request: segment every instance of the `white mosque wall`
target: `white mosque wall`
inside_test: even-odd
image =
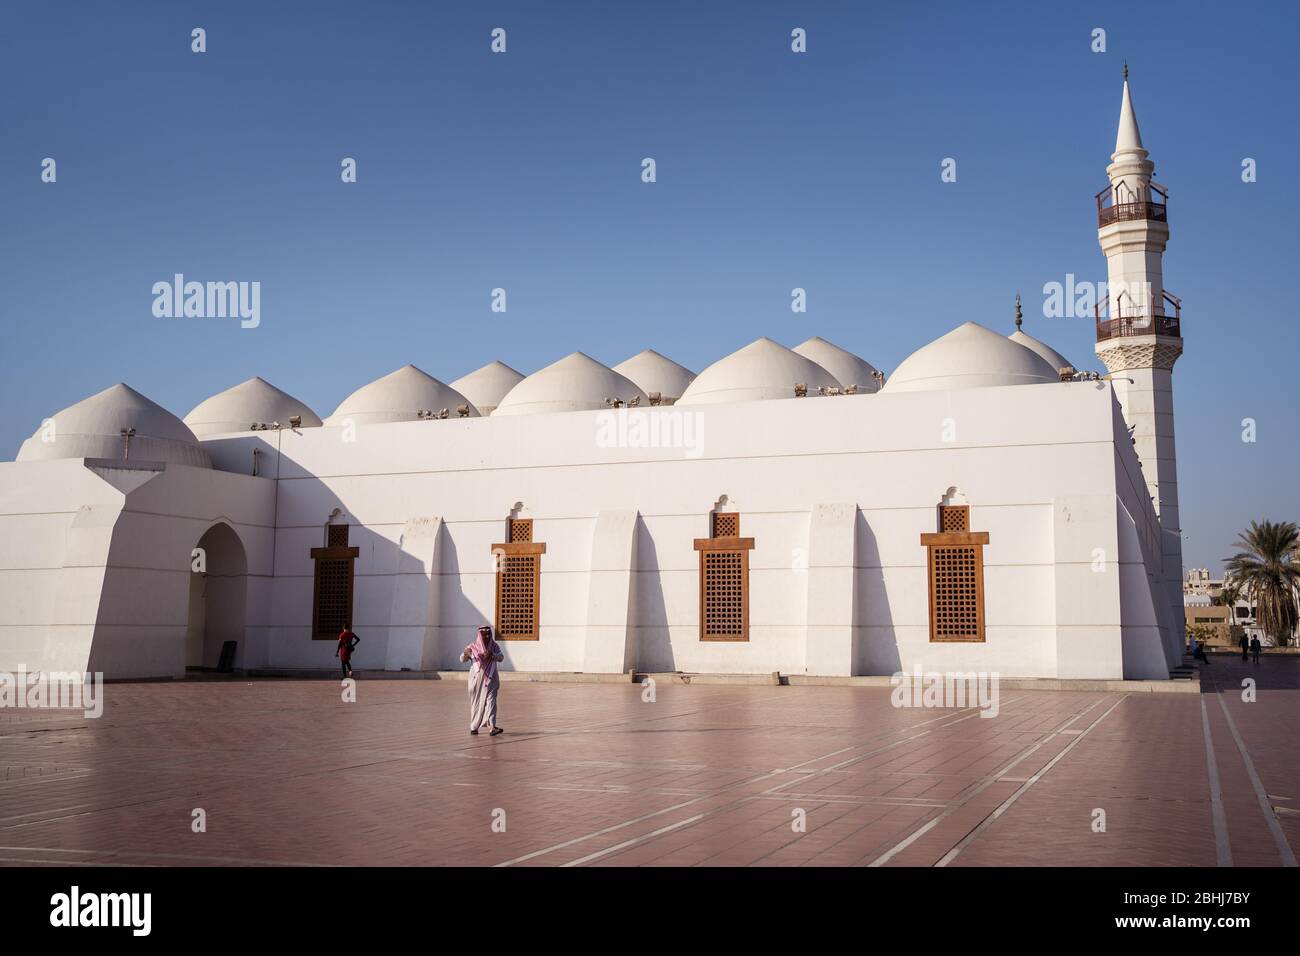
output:
[[[225,625],[244,634],[241,644],[256,641],[256,622],[267,620],[269,553],[273,485],[268,481],[183,465],[82,459],[6,463],[0,467],[0,533],[6,542],[0,566],[0,669],[100,671],[111,677],[184,677],[187,631],[189,627],[193,551],[208,528],[219,521],[230,524],[246,560],[242,581],[217,582],[216,619],[227,596],[237,588],[246,598],[242,621]],[[227,568],[209,562],[208,574],[225,575]]]
[[[0,464],[0,670],[15,672],[30,670],[85,671],[98,610],[101,586],[113,528],[124,501],[123,493],[85,468],[79,459]]]
[[[353,625],[363,639],[354,660],[359,668],[453,668],[478,624],[495,620],[494,545],[504,540],[507,516],[531,517],[542,556],[539,642],[506,641],[506,667],[519,670],[610,672],[629,670],[847,675],[905,670],[976,670],[1025,677],[1161,677],[1169,646],[1157,523],[1109,384],[1082,382],[633,410],[633,419],[688,422],[688,443],[642,448],[601,431],[607,413],[589,412],[288,430],[213,437],[203,442],[219,469],[68,460],[0,465],[0,596],[5,598],[0,664],[100,669],[112,676],[180,676],[187,662],[211,666],[225,634],[243,630],[236,665],[248,667],[334,667],[334,643],[312,640],[313,548],[324,544],[326,522],[346,522],[357,549]],[[936,505],[950,492],[971,505],[971,529],[990,533],[985,550],[986,642],[930,643],[926,559],[919,535],[936,530]],[[693,539],[706,537],[713,507],[741,512],[741,535],[751,537],[749,642],[699,641],[699,561]],[[204,613],[195,612],[191,551],[205,539],[213,549]],[[263,477],[251,477],[255,447]]]
[[[1116,424],[1110,387],[1102,382],[844,398],[817,398],[633,411],[633,416],[692,416],[696,444],[689,448],[606,447],[599,412],[406,423],[282,432],[274,597],[266,643],[249,649],[248,665],[332,667],[333,643],[311,640],[312,548],[322,544],[329,515],[350,524],[357,558],[353,625],[362,636],[358,667],[451,668],[477,624],[495,619],[492,545],[502,540],[510,511],[534,519],[534,539],[546,543],[540,598],[541,641],[506,643],[507,666],[521,670],[661,670],[845,674],[967,667],[1017,676],[1123,677],[1120,568],[1093,569],[1095,549],[1117,553]],[[930,643],[925,553],[919,534],[935,530],[936,504],[951,486],[971,504],[972,529],[991,533],[985,552],[986,641],[983,645]],[[742,515],[742,535],[756,539],[750,558],[750,641],[739,644],[698,640],[698,555],[691,542],[708,534],[708,513],[723,495]],[[274,454],[274,439],[257,433],[205,441],[217,466],[251,463],[254,444]],[[411,522],[436,530],[412,546]]]

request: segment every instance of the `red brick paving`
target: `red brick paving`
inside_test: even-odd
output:
[[[656,703],[644,703],[639,685],[506,682],[502,687],[501,719],[508,733],[495,739],[467,735],[465,686],[443,681],[360,680],[357,703],[343,703],[336,682],[258,680],[109,685],[104,716],[96,721],[68,712],[0,710],[0,863],[120,864],[745,865],[1216,865],[1201,703],[1206,703],[1234,864],[1276,866],[1283,860],[1218,700],[1226,704],[1291,848],[1300,846],[1300,756],[1292,731],[1300,714],[1300,658],[1268,658],[1257,668],[1221,654],[1206,672],[1202,695],[1003,691],[999,716],[982,719],[975,710],[895,709],[887,688],[659,685]],[[1241,677],[1258,676],[1257,702],[1240,701]],[[206,810],[207,833],[191,832],[192,809]],[[1106,812],[1106,833],[1092,831],[1094,808]],[[493,811],[505,810],[505,833],[493,832]],[[806,833],[792,829],[794,810],[805,812]]]

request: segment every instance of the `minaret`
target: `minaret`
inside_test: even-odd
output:
[[[1108,262],[1107,302],[1098,305],[1095,351],[1108,370],[1125,419],[1131,428],[1135,447],[1162,531],[1162,546],[1165,582],[1173,581],[1170,599],[1181,606],[1181,529],[1179,524],[1171,369],[1182,352],[1179,299],[1163,288],[1162,258],[1169,236],[1166,189],[1151,179],[1155,168],[1142,144],[1125,67],[1122,100],[1115,150],[1107,172],[1111,184],[1097,196],[1100,246]]]

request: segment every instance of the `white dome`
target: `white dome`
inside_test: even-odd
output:
[[[464,395],[482,415],[490,415],[509,391],[526,376],[500,361],[494,361],[452,382],[450,387]]]
[[[696,376],[693,372],[651,349],[647,349],[613,367],[613,370],[623,375],[646,393],[657,392],[662,396],[662,404],[670,405],[680,399]]]
[[[209,456],[186,425],[170,412],[128,386],[119,383],[63,410],[52,416],[52,429],[43,425],[19,450],[16,461],[82,458],[122,459],[126,450],[122,429],[135,429],[129,441],[129,456],[131,460],[211,467]]]
[[[764,337],[714,363],[700,373],[679,401],[680,405],[721,403],[773,399],[795,398],[795,384],[806,384],[809,397],[818,395],[819,387],[840,387],[840,382],[822,366],[768,338]]]
[[[887,392],[957,389],[1057,382],[1060,378],[1055,368],[1033,351],[991,330],[973,322],[967,322],[913,353],[901,363],[883,388]]]
[[[629,379],[580,352],[576,352],[524,378],[503,399],[492,415],[522,415],[607,408],[605,399],[638,400],[641,405],[648,405],[648,396]]]
[[[1018,329],[1007,338],[1035,352],[1056,370],[1066,367],[1074,367],[1072,363],[1058,352],[1049,346],[1019,329]]]
[[[365,424],[417,420],[420,412],[438,412],[444,408],[448,409],[450,417],[456,417],[456,407],[469,404],[469,417],[478,417],[478,411],[462,394],[412,365],[409,364],[359,389],[346,398],[323,424],[329,426],[343,425],[348,419],[357,424]]]
[[[794,347],[793,351],[817,363],[831,373],[846,389],[854,385],[858,394],[873,393],[879,390],[879,385],[874,375],[878,373],[874,366],[852,353],[818,336],[815,336]]]
[[[258,377],[254,377],[212,396],[198,405],[184,418],[184,422],[196,436],[248,431],[253,423],[267,423],[278,422],[288,429],[290,417],[297,416],[301,417],[301,427],[319,427],[322,423],[316,413],[302,402]]]

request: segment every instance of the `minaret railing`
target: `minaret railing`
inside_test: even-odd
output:
[[[1115,222],[1141,220],[1167,222],[1167,190],[1158,183],[1151,182],[1148,189],[1128,191],[1128,195],[1118,196],[1113,184],[1107,187],[1096,195],[1099,228]]]
[[[1097,340],[1102,341],[1114,338],[1152,334],[1173,337],[1181,337],[1181,299],[1167,291],[1163,291],[1163,302],[1173,306],[1174,314],[1169,316],[1162,307],[1155,310],[1136,310],[1131,314],[1124,314],[1122,302],[1117,304],[1115,314],[1104,319],[1100,314],[1100,304],[1094,306]]]

